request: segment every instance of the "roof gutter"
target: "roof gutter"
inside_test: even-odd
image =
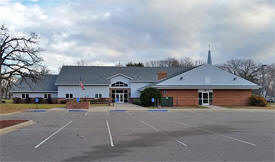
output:
[[[262,86],[254,85],[256,86],[252,85],[192,85],[176,86],[163,86],[157,85],[159,86],[151,86],[158,89],[258,89]]]

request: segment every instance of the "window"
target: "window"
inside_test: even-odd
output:
[[[73,98],[73,94],[66,94],[66,98],[68,99]]]
[[[202,92],[199,92],[199,105],[202,105]]]
[[[51,98],[51,94],[44,94],[44,98]]]
[[[95,98],[102,98],[102,94],[95,94]]]
[[[23,93],[22,96],[22,98],[29,98],[29,94],[27,94]]]
[[[124,83],[120,81],[115,83],[114,83],[110,86],[115,87],[128,87],[128,84]]]

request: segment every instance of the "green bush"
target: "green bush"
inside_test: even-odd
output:
[[[133,104],[137,105],[141,105],[141,103],[140,99],[133,99]]]
[[[253,106],[266,106],[267,104],[267,102],[265,98],[257,95],[252,95],[249,99],[249,104]]]
[[[159,90],[158,89],[149,87],[149,88],[144,89],[141,93],[140,97],[141,105],[146,107],[150,106],[154,106],[155,104],[156,103],[152,103],[152,98],[156,99],[155,100],[155,102],[160,101],[161,97],[161,94]]]

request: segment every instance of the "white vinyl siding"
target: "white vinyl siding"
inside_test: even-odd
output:
[[[84,85],[85,90],[82,90],[80,86],[58,86],[58,98],[66,98],[66,94],[73,94],[73,98],[95,98],[95,94],[101,94],[102,96],[102,98],[109,98],[109,86],[90,86]]]
[[[152,83],[131,83],[131,98],[139,98],[140,96],[140,92],[137,90],[139,89]]]

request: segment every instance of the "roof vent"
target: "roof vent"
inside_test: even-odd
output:
[[[237,77],[235,77],[234,76],[233,81],[237,80]]]
[[[183,80],[183,77],[180,77],[180,80]]]

